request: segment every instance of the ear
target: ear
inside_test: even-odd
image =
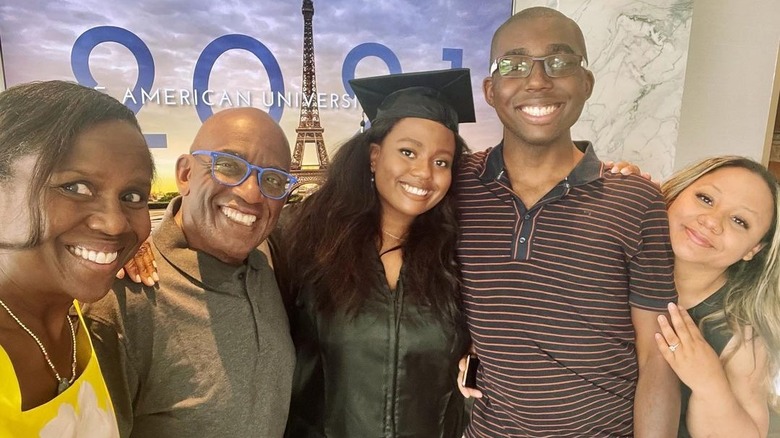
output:
[[[485,100],[492,107],[494,107],[493,103],[494,99],[493,92],[493,81],[492,76],[487,76],[483,81],[482,87]]]
[[[190,179],[192,175],[192,167],[194,163],[192,162],[193,156],[188,154],[183,154],[177,160],[175,173],[176,179],[176,183],[179,193],[183,196],[187,196],[190,191]]]
[[[593,74],[590,70],[585,70],[586,74],[586,100],[590,98],[595,84],[595,78]]]
[[[371,143],[370,146],[370,168],[372,173],[375,172],[376,165],[376,161],[377,161],[381,150],[381,146],[375,143]]]
[[[765,243],[759,243],[745,254],[745,256],[743,256],[742,260],[747,261],[748,261],[752,260],[755,255],[762,250],[765,245]]]

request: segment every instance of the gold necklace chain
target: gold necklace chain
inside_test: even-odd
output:
[[[395,235],[388,232],[383,229],[382,232],[387,235],[397,240],[398,241],[402,241],[404,240],[400,237],[396,236]]]
[[[19,319],[8,307],[1,299],[0,304],[24,331],[28,333],[34,340],[37,344],[43,355],[47,363],[54,373],[58,383],[57,393],[58,395],[65,391],[73,382],[76,376],[76,367],[77,363],[76,354],[76,340],[75,331],[70,316],[66,317],[70,331],[72,340],[72,365],[71,369],[72,373],[70,379],[65,378],[60,376],[49,357],[48,353],[39,338],[26,326]]]

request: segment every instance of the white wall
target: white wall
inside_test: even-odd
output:
[[[678,169],[703,157],[721,154],[740,154],[767,163],[780,85],[776,74],[780,40],[780,0],[694,0],[694,6],[690,42],[674,168]]]

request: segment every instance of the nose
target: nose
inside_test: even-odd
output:
[[[547,75],[542,61],[538,60],[533,63],[530,74],[526,79],[526,85],[527,89],[535,90],[536,89],[544,89],[552,87],[552,79]]]
[[[87,225],[90,229],[107,235],[114,236],[127,232],[131,229],[130,221],[128,215],[119,199],[115,199],[96,203],[95,204],[92,211],[87,220]]]
[[[233,187],[233,193],[240,197],[244,201],[249,204],[256,204],[262,202],[267,199],[262,193],[260,189],[257,173],[257,171],[252,171],[251,175],[243,182],[237,186]]]
[[[709,230],[714,234],[718,235],[722,233],[723,229],[722,221],[718,215],[714,213],[700,214],[698,218],[698,223],[702,226]]]
[[[431,178],[432,172],[432,168],[433,164],[428,161],[430,160],[417,160],[414,164],[410,173],[414,176],[419,179],[426,180]]]

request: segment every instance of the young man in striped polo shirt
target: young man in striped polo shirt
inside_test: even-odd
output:
[[[570,131],[592,91],[595,77],[587,68],[587,55],[583,35],[575,22],[553,9],[531,7],[513,16],[495,32],[491,50],[493,65],[483,85],[484,95],[503,123],[503,142],[494,148],[469,156],[460,168],[459,180],[462,237],[458,248],[464,280],[463,297],[475,351],[481,361],[476,383],[483,396],[476,400],[466,437],[559,437],[676,436],[680,392],[676,378],[656,349],[657,318],[676,297],[673,276],[673,261],[664,202],[655,184],[640,177],[615,175],[605,170],[589,142],[572,142]]]

